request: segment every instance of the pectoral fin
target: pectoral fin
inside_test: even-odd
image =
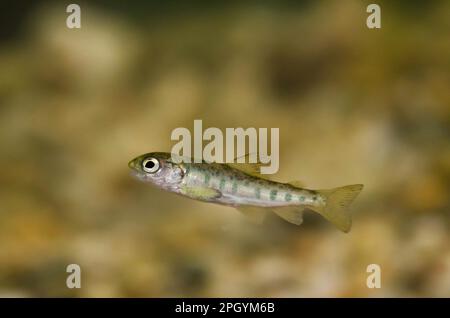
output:
[[[305,209],[297,206],[286,206],[288,207],[284,207],[272,208],[273,212],[285,220],[289,222],[297,225],[301,225],[303,221],[303,210]]]
[[[262,224],[267,214],[268,210],[267,208],[256,207],[252,206],[239,206],[241,207],[237,207],[237,210],[244,214],[250,221],[256,224]]]
[[[193,199],[208,201],[218,198],[221,196],[221,192],[217,190],[211,188],[201,187],[189,187],[185,186],[181,188],[181,193]]]

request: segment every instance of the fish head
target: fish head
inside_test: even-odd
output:
[[[128,163],[128,167],[132,169],[132,174],[142,181],[150,183],[162,188],[171,190],[182,182],[186,170],[183,168],[182,164],[174,162],[173,161],[170,153],[154,152],[142,155],[135,158]]]

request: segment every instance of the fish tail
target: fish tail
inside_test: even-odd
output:
[[[310,208],[320,214],[335,225],[337,228],[346,233],[350,231],[352,223],[349,206],[360,192],[363,188],[363,184],[356,184],[354,185],[349,185],[342,187],[326,190],[318,190],[317,192],[326,198],[326,204],[322,206],[311,206]]]

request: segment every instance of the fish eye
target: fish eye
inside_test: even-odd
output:
[[[145,159],[142,164],[143,170],[146,172],[150,173],[154,173],[158,171],[160,166],[159,162],[157,159],[153,158],[148,158],[150,159]]]

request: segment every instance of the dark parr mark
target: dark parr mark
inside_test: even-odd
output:
[[[276,199],[277,193],[279,191],[275,190],[271,190],[270,195],[270,200],[273,201]]]
[[[232,188],[232,193],[235,194],[237,193],[238,184],[237,181],[233,181]]]
[[[257,199],[260,199],[261,195],[261,191],[259,187],[255,188],[255,195]]]
[[[205,172],[204,177],[204,185],[207,186],[209,185],[209,182],[211,177],[209,173],[207,172]]]
[[[285,201],[287,202],[291,201],[292,197],[293,196],[289,193],[286,193],[285,196]]]
[[[220,183],[219,187],[221,191],[224,189],[225,185],[225,180],[223,177],[220,181]]]

